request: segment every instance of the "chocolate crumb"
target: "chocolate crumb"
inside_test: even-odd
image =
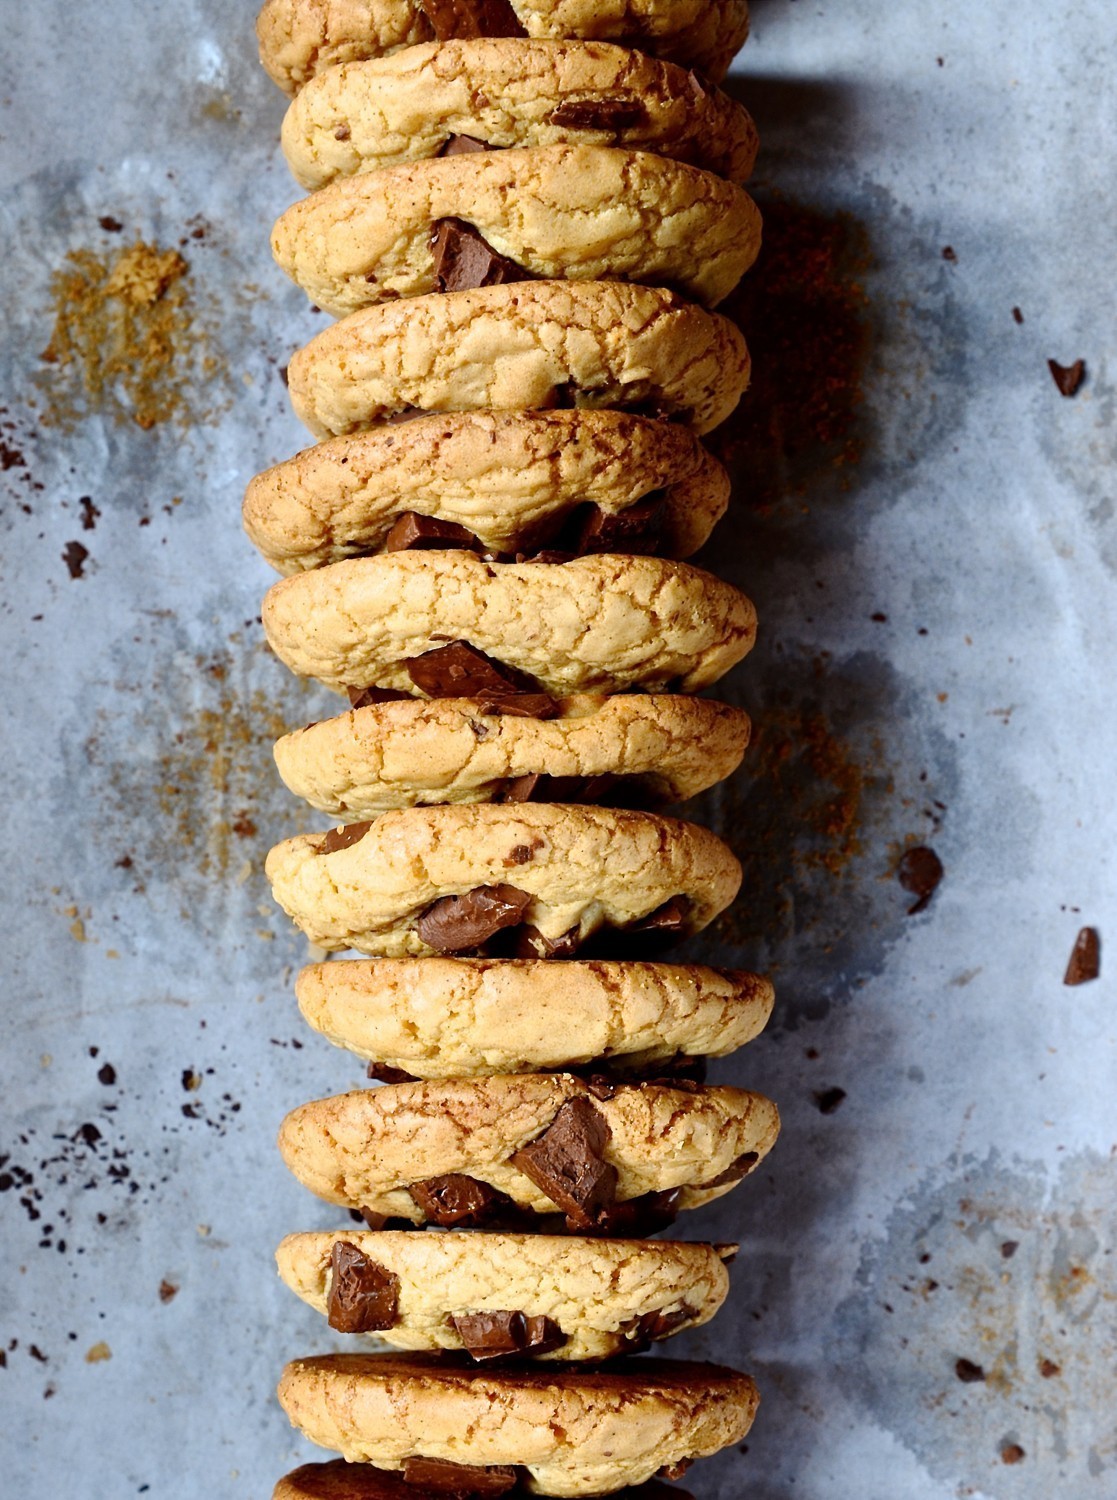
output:
[[[108,1087],[115,1084],[117,1077],[115,1069],[110,1063],[107,1062],[102,1065],[97,1074],[98,1080],[102,1085]]]
[[[847,1097],[846,1091],[839,1087],[833,1087],[822,1091],[816,1091],[813,1096],[820,1113],[827,1115],[834,1113]]]
[[[1003,1259],[1007,1260],[1012,1258],[1016,1253],[1019,1247],[1019,1242],[1010,1240],[1002,1243],[1000,1247],[1000,1252]]]
[[[937,854],[927,846],[919,846],[907,850],[899,861],[897,875],[902,888],[919,898],[908,910],[908,915],[919,914],[929,905],[931,898],[944,876],[944,868]]]
[[[123,223],[111,215],[106,215],[98,217],[98,223],[101,229],[108,233],[120,233],[124,227]]]
[[[1086,369],[1084,360],[1079,358],[1071,366],[1063,366],[1053,359],[1048,359],[1048,366],[1054,381],[1061,395],[1068,397],[1074,397],[1085,379]]]
[[[334,135],[335,139],[341,142],[348,141],[351,137],[351,129],[348,124],[342,123],[335,128]]]
[[[1001,1451],[1001,1459],[1004,1464],[1013,1465],[1022,1461],[1026,1456],[1025,1451],[1018,1443],[1005,1444]]]
[[[159,1301],[164,1304],[170,1303],[178,1293],[179,1287],[167,1279],[163,1279],[160,1283],[158,1290]]]
[[[1017,305],[1012,308],[1012,315],[1014,320],[1018,325],[1024,323],[1024,317],[1022,311]]]
[[[955,1362],[955,1373],[958,1380],[964,1383],[976,1383],[985,1381],[986,1375],[983,1367],[962,1356]]]
[[[87,548],[78,541],[74,540],[67,543],[61,555],[67,567],[71,579],[81,579],[84,575],[84,565],[90,554]]]
[[[96,520],[102,515],[100,511],[90,496],[82,496],[79,500],[79,505],[81,509],[81,524],[83,530],[95,530]]]
[[[1039,1362],[1038,1369],[1042,1378],[1047,1379],[1053,1378],[1061,1374],[1061,1366],[1048,1358],[1044,1357]]]
[[[318,844],[316,850],[317,855],[326,855],[352,846],[360,842],[372,827],[371,820],[347,825],[330,830]]]
[[[958,257],[956,253],[952,247],[948,245],[942,249],[942,259],[948,262],[956,262]]]
[[[1075,986],[1095,980],[1100,976],[1100,938],[1097,929],[1085,926],[1079,931],[1067,965],[1063,981],[1065,986]]]

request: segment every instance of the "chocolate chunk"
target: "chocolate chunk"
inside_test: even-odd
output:
[[[750,1151],[742,1154],[723,1172],[714,1179],[700,1185],[702,1189],[717,1188],[735,1183],[749,1174],[759,1161],[759,1156],[757,1152]]]
[[[1065,971],[1064,982],[1065,986],[1075,986],[1097,979],[1100,974],[1100,938],[1097,929],[1086,927],[1079,931]]]
[[[697,1311],[685,1305],[670,1312],[659,1309],[650,1311],[631,1320],[621,1329],[627,1352],[636,1353],[648,1348],[652,1343],[666,1338],[692,1320]]]
[[[328,1322],[332,1328],[344,1333],[358,1333],[389,1329],[398,1321],[399,1278],[348,1241],[334,1241],[331,1254],[331,1275],[327,1303]]]
[[[604,1161],[602,1153],[611,1133],[607,1121],[590,1099],[576,1098],[563,1103],[552,1123],[541,1136],[514,1154],[510,1163],[525,1175],[562,1210],[573,1229],[588,1229],[616,1199],[617,1169]]]
[[[317,846],[316,853],[320,855],[326,855],[352,846],[359,842],[372,827],[370,820],[351,824],[330,830]]]
[[[821,1091],[816,1091],[813,1096],[820,1113],[827,1115],[834,1113],[840,1106],[847,1096],[847,1092],[839,1087],[834,1087]]]
[[[403,662],[414,684],[432,698],[464,696],[492,696],[498,701],[520,692],[531,692],[534,685],[522,674],[494,660],[465,641],[458,640]]]
[[[471,154],[492,149],[489,144],[476,138],[465,135],[455,135],[449,137],[438,153],[439,156],[448,157],[463,154]]]
[[[369,1061],[366,1070],[366,1076],[370,1079],[386,1084],[392,1084],[415,1081],[415,1075],[410,1074],[403,1070],[386,1064],[374,1061]]]
[[[358,688],[349,686],[346,690],[349,698],[351,708],[357,709],[392,701],[398,701],[410,699],[411,695],[401,690],[372,687]]]
[[[368,1228],[374,1231],[379,1231],[384,1229],[401,1230],[418,1230],[420,1226],[405,1218],[386,1215],[366,1207],[361,1207],[354,1216],[364,1221]]]
[[[523,923],[517,931],[513,957],[529,959],[568,959],[574,957],[580,946],[580,928],[576,926],[555,938],[548,938],[531,923]]]
[[[519,563],[529,563],[547,565],[562,565],[575,559],[578,555],[576,551],[551,548],[541,550],[530,554],[517,552],[515,560]]]
[[[430,1221],[443,1228],[474,1227],[489,1221],[511,1203],[506,1196],[482,1182],[463,1174],[446,1174],[412,1184],[407,1191]]]
[[[456,953],[479,947],[500,930],[519,924],[533,897],[513,886],[501,884],[477,887],[461,895],[449,896],[436,901],[421,914],[416,924],[416,931],[423,942],[441,953]]]
[[[955,1373],[958,1380],[964,1383],[974,1383],[983,1382],[986,1378],[984,1368],[964,1357],[958,1359],[955,1364]]]
[[[1086,368],[1084,360],[1080,358],[1069,366],[1063,366],[1053,359],[1048,359],[1048,366],[1057,388],[1064,397],[1074,397],[1085,379]]]
[[[400,515],[386,536],[384,546],[386,552],[406,550],[461,549],[478,551],[482,548],[479,539],[465,527],[407,510]]]
[[[620,512],[609,513],[594,505],[582,522],[577,536],[576,549],[580,555],[612,552],[633,555],[654,555],[661,545],[667,498],[660,492],[655,492]]]
[[[542,799],[536,797],[537,789],[548,779],[538,773],[533,773],[513,778],[507,782],[497,800],[501,803],[523,803]]]
[[[905,851],[897,867],[897,875],[903,889],[917,896],[917,900],[908,910],[908,915],[918,914],[927,907],[934,892],[943,878],[944,868],[937,854],[929,847],[919,846]]]
[[[529,274],[516,263],[496,252],[473,226],[458,218],[444,218],[432,226],[435,290],[445,293],[527,280]]]
[[[442,1460],[423,1457],[410,1457],[405,1460],[403,1472],[404,1481],[409,1485],[423,1487],[433,1494],[444,1494],[455,1500],[476,1496],[503,1496],[516,1487],[518,1479],[517,1470],[510,1466],[465,1466]]]
[[[617,95],[564,101],[551,112],[548,122],[564,128],[621,132],[644,123],[647,118],[646,108],[640,100],[629,96]]]
[[[380,422],[385,425],[399,425],[429,414],[421,408],[406,406],[383,417]]]
[[[662,1466],[658,1473],[660,1477],[673,1481],[684,1476],[694,1462],[691,1458],[683,1458],[671,1464]]]
[[[558,1349],[566,1342],[566,1336],[553,1320],[545,1316],[528,1316],[519,1310],[451,1314],[451,1320],[467,1351],[475,1361],[479,1362],[519,1355],[538,1355]]]
[[[495,694],[487,692],[481,695],[477,704],[477,711],[482,714],[489,714],[548,719],[555,717],[559,711],[556,702],[544,693],[515,693]]]
[[[624,928],[626,933],[654,933],[668,935],[680,934],[684,931],[689,918],[691,905],[688,899],[682,896],[676,896],[668,900],[646,917]]]
[[[492,37],[526,37],[527,34],[509,0],[419,0],[420,6],[439,41]]]

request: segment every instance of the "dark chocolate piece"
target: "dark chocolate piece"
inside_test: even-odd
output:
[[[673,1463],[664,1466],[658,1471],[658,1476],[672,1481],[683,1477],[693,1464],[693,1458],[683,1458]]]
[[[503,694],[484,692],[477,703],[478,713],[549,719],[555,717],[559,712],[557,703],[547,695],[540,693],[519,693],[509,692]]]
[[[576,549],[579,555],[596,554],[611,552],[632,555],[654,555],[661,545],[666,509],[666,498],[662,492],[654,492],[637,503],[619,512],[609,513],[595,505],[583,522],[577,537]]]
[[[751,1151],[742,1154],[724,1171],[715,1178],[699,1185],[703,1189],[717,1188],[735,1183],[749,1174],[757,1164],[759,1160],[759,1153]]]
[[[603,1159],[603,1152],[610,1135],[608,1122],[590,1099],[581,1097],[569,1100],[561,1106],[547,1131],[512,1156],[511,1164],[526,1175],[565,1215],[573,1229],[590,1229],[616,1199],[617,1170]]]
[[[386,1229],[397,1230],[419,1230],[421,1226],[406,1218],[389,1216],[366,1207],[362,1207],[355,1213],[367,1226],[370,1230],[377,1231]]]
[[[983,1382],[986,1378],[984,1368],[967,1358],[963,1357],[957,1360],[955,1364],[955,1373],[958,1380],[964,1383],[976,1383]]]
[[[639,99],[629,96],[618,95],[592,97],[579,100],[566,100],[550,113],[549,122],[555,125],[573,129],[602,130],[620,132],[644,123],[647,118],[646,108]]]
[[[937,854],[929,847],[920,846],[907,850],[900,860],[897,869],[897,875],[902,888],[919,898],[908,910],[908,915],[918,914],[927,907],[944,874],[944,868]]]
[[[580,927],[575,927],[553,939],[547,937],[532,924],[524,922],[517,931],[513,956],[517,958],[534,959],[568,959],[574,957],[580,946]]]
[[[372,687],[358,688],[349,686],[346,690],[349,698],[351,708],[356,709],[392,701],[409,700],[413,696],[401,690]]]
[[[417,1081],[415,1076],[401,1069],[375,1061],[369,1061],[366,1070],[366,1076],[370,1079],[386,1084],[393,1084]]]
[[[446,1174],[412,1184],[407,1191],[430,1221],[443,1228],[475,1227],[487,1222],[510,1205],[510,1199],[483,1182],[463,1174]]]
[[[670,936],[682,933],[685,929],[690,913],[691,905],[688,899],[682,896],[676,896],[671,898],[646,917],[630,925],[623,930],[627,933],[652,933]]]
[[[475,1361],[480,1362],[520,1355],[538,1355],[558,1349],[568,1340],[559,1325],[547,1316],[528,1316],[519,1310],[451,1314],[451,1320],[466,1350]]]
[[[445,217],[432,226],[435,290],[446,293],[514,282],[529,279],[529,274],[515,262],[499,254],[472,225],[461,219]]]
[[[625,1340],[627,1352],[634,1353],[643,1351],[653,1343],[664,1339],[693,1320],[696,1311],[685,1304],[671,1313],[660,1309],[650,1311],[632,1320],[621,1330]]]
[[[447,157],[463,154],[472,154],[493,149],[488,143],[467,135],[456,134],[449,137],[438,153],[438,156]]]
[[[1064,986],[1075,986],[1098,979],[1100,973],[1100,938],[1097,929],[1085,926],[1078,934],[1064,975]]]
[[[385,551],[390,552],[406,550],[454,549],[481,550],[481,544],[478,538],[464,526],[422,515],[413,511],[406,511],[400,515],[387,534],[384,545]]]
[[[516,1487],[518,1480],[517,1470],[510,1466],[465,1466],[442,1460],[423,1457],[410,1457],[404,1461],[403,1478],[408,1485],[422,1487],[434,1494],[444,1494],[451,1500],[462,1500],[468,1496],[504,1496]]]
[[[502,884],[477,887],[461,895],[448,896],[435,902],[420,915],[416,924],[417,934],[424,943],[441,953],[458,953],[479,947],[504,928],[518,925],[533,897],[513,886]]]
[[[493,37],[526,37],[527,33],[509,0],[419,0],[420,6],[439,41]]]
[[[1084,381],[1086,370],[1085,361],[1080,358],[1069,366],[1063,366],[1053,359],[1048,359],[1048,366],[1054,381],[1060,393],[1065,397],[1074,397]]]
[[[350,824],[330,830],[319,843],[316,850],[317,855],[324,855],[353,846],[361,840],[373,825],[370,821]]]
[[[820,1113],[827,1115],[834,1113],[840,1106],[847,1096],[846,1091],[839,1087],[832,1087],[822,1091],[815,1091],[813,1096]]]
[[[399,1278],[366,1255],[353,1243],[339,1240],[334,1242],[331,1254],[331,1275],[327,1303],[328,1322],[331,1327],[343,1333],[359,1333],[389,1329],[398,1321]]]
[[[464,640],[458,640],[405,661],[404,665],[414,684],[431,697],[490,696],[499,701],[520,692],[532,692],[534,685],[523,675],[489,657]]]

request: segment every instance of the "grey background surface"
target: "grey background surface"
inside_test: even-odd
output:
[[[691,1473],[698,1500],[1117,1497],[1114,977],[1066,990],[1061,975],[1080,924],[1115,939],[1112,644],[1117,627],[1113,345],[1114,28],[1107,0],[1051,8],[998,0],[971,7],[755,0],[754,31],[732,86],[756,113],[765,143],[757,190],[772,214],[765,260],[738,306],[757,361],[755,389],[731,437],[740,496],[706,558],[758,600],[762,642],[725,688],[757,716],[759,751],[735,783],[700,807],[746,859],[747,891],[737,914],[695,951],[775,972],[780,1004],[768,1035],[715,1072],[777,1098],[785,1132],[766,1169],[683,1232],[743,1240],[725,1313],[673,1350],[742,1364],[761,1381],[764,1403],[749,1443]],[[284,1231],[333,1222],[284,1172],[271,1142],[287,1107],[355,1083],[360,1070],[300,1026],[289,985],[304,948],[269,902],[260,867],[269,842],[309,823],[271,772],[270,738],[323,703],[267,657],[255,618],[270,575],[239,534],[239,494],[252,472],[304,445],[277,371],[321,321],[269,263],[267,230],[295,192],[275,145],[283,103],[254,61],[251,4],[202,0],[85,6],[42,0],[20,9],[0,62],[2,569],[5,876],[0,1307],[3,1490],[32,1500],[260,1496],[303,1453],[270,1395],[284,1358],[326,1346],[322,1326],[275,1281],[269,1255]],[[183,381],[187,421],[142,429],[96,409],[68,429],[43,423],[65,375],[40,361],[52,324],[50,280],[76,248],[107,254],[136,236],[182,247],[201,350]],[[911,917],[894,868],[906,843],[933,843],[947,873],[927,912]],[[1089,364],[1077,398],[1058,395],[1047,357]],[[60,554],[75,539],[90,549],[83,577],[71,580]],[[958,1381],[960,1356],[983,1366],[985,1381]],[[80,528],[82,495],[101,511],[93,531]],[[801,300],[788,256],[807,250]],[[836,1087],[847,1097],[825,1114],[815,1096]]]

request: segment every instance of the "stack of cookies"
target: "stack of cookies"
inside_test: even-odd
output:
[[[284,737],[275,748],[282,779],[335,826],[276,846],[266,862],[275,898],[319,949],[366,955],[310,965],[297,978],[298,1003],[311,1027],[364,1060],[376,1086],[299,1106],[283,1122],[279,1148],[299,1181],[352,1216],[345,1230],[289,1235],[277,1252],[281,1277],[343,1335],[375,1335],[392,1349],[296,1359],[283,1373],[279,1400],[297,1428],[344,1460],[302,1468],[279,1483],[276,1500],[386,1500],[511,1495],[679,1497],[661,1482],[747,1433],[759,1398],[749,1377],[716,1366],[630,1356],[717,1313],[735,1247],[654,1239],[683,1212],[729,1192],[769,1152],[779,1128],[775,1105],[760,1095],[704,1083],[705,1060],[740,1048],[766,1024],[773,993],[762,977],[664,961],[667,947],[707,926],[736,896],[741,868],[713,833],[662,813],[734,772],[749,740],[745,713],[698,696],[751,648],[756,613],[739,591],[682,561],[704,542],[728,503],[728,476],[698,440],[732,411],[749,381],[748,351],[736,326],[713,311],[758,253],[759,213],[743,189],[757,145],[749,115],[715,86],[748,28],[746,0],[269,0],[258,22],[263,64],[293,98],[283,126],[283,150],[309,195],[280,218],[272,238],[277,261],[336,322],[290,360],[289,395],[320,443],[254,479],[244,502],[247,533],[283,577],[264,599],[264,630],[282,662],[348,697],[349,710]]]

